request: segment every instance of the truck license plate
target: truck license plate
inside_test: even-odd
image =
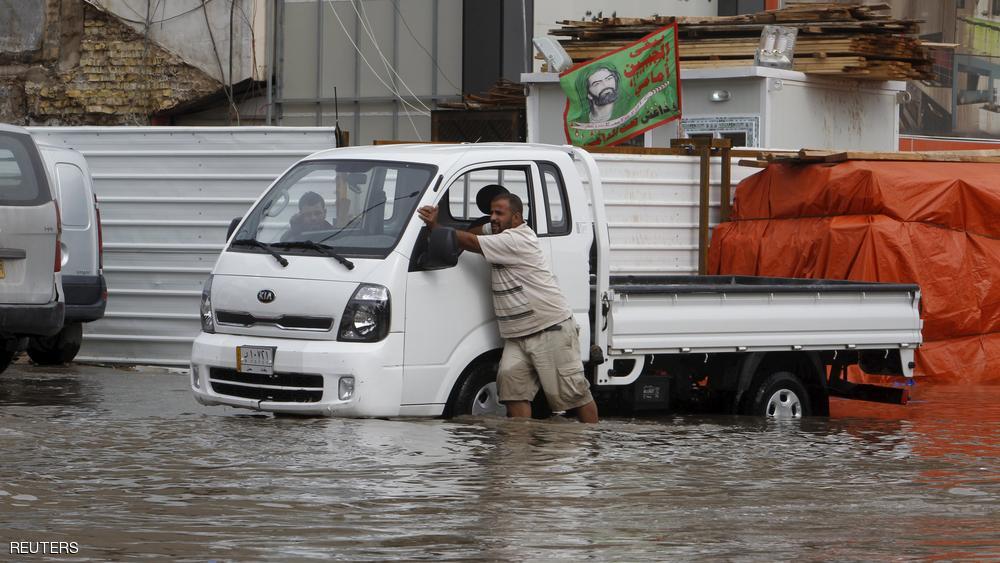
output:
[[[0,279],[4,279],[5,278],[5,274],[4,261],[0,259]]]
[[[277,347],[257,346],[236,346],[236,368],[238,372],[256,374],[272,375],[273,371],[274,355]]]

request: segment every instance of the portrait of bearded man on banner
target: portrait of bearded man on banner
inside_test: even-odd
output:
[[[627,108],[623,108],[619,102],[623,101],[619,95],[619,90],[621,74],[613,65],[596,65],[589,74],[581,75],[579,87],[581,98],[587,99],[589,103],[589,114],[580,122],[599,123],[606,122],[622,115]]]

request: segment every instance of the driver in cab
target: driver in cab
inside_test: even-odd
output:
[[[289,229],[281,238],[281,242],[303,240],[303,233],[333,229],[333,225],[326,220],[326,204],[322,196],[315,192],[310,191],[303,193],[298,202],[299,212],[292,216],[289,221]]]

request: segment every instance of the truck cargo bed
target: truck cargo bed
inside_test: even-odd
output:
[[[743,352],[749,351],[886,349],[915,348],[921,342],[919,310],[919,288],[915,285],[821,280],[731,276],[615,276],[610,279],[609,304],[609,353],[616,354]]]

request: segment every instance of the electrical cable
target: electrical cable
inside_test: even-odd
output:
[[[367,16],[363,2],[361,2],[361,12],[359,12],[354,2],[351,2],[352,7],[359,18],[359,22],[365,30],[372,42],[385,67],[391,78],[394,75],[414,99],[418,103],[427,111],[433,110],[421,101],[417,95],[410,89],[401,76],[391,65],[380,48],[374,34],[373,26]]]
[[[185,11],[159,20],[149,21],[148,24],[153,25],[162,23],[190,14],[203,8],[203,6],[213,1],[211,0],[203,0],[201,4]],[[147,21],[129,19],[113,12],[107,7],[103,5],[97,0],[85,0],[83,1],[105,12],[113,13],[115,17],[124,21],[141,25],[146,25]],[[132,11],[141,17],[141,14],[139,14],[126,3],[125,5]]]
[[[409,103],[390,85],[383,80],[381,76],[377,73],[364,55],[359,47],[354,41],[333,5],[332,0],[327,0],[330,8],[334,14],[339,24],[345,35],[356,51],[361,59],[372,72],[378,81],[397,97],[402,103],[420,115],[429,116],[429,113]]]
[[[408,25],[405,18],[399,10],[395,2],[390,3],[398,15],[401,21],[411,37],[430,59],[434,66],[439,72],[439,73],[452,87],[461,92],[462,88],[458,86],[452,81],[438,64],[436,59],[424,46],[415,35],[412,29]],[[434,38],[435,42],[438,39]]]
[[[206,7],[208,0],[204,0],[201,5],[207,29],[212,46],[212,50],[218,65],[220,74],[220,79],[223,85],[223,89],[232,108],[236,112],[237,118],[239,124],[239,112],[235,105],[231,90],[231,88],[226,86],[226,78],[225,73],[218,50],[217,44],[214,38]]]
[[[374,28],[369,20],[363,3],[361,5],[361,13],[358,12],[355,6],[355,12],[358,13],[359,22],[364,26],[367,21],[366,33],[367,32],[382,60],[384,66],[390,75],[393,71],[391,66],[378,45],[374,35]],[[410,93],[416,101],[429,111],[432,110],[422,102],[405,83],[400,75],[396,72],[396,77]],[[419,141],[423,141],[422,136],[416,126],[409,112],[404,112],[411,125]],[[393,3],[397,0],[389,0]]]
[[[236,2],[242,0],[230,0],[231,4],[230,8],[229,29],[229,40],[228,81],[229,98],[232,106],[236,113],[237,126],[240,125],[239,111],[234,101],[233,90],[233,65],[234,23]],[[231,114],[227,120],[227,124],[231,125]]]

